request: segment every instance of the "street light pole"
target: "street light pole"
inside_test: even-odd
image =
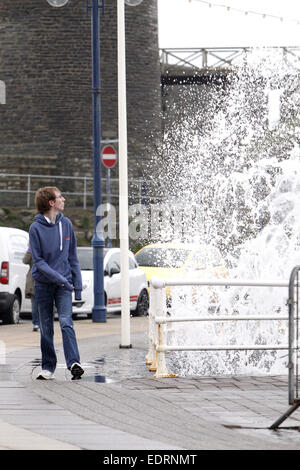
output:
[[[94,153],[93,157],[94,167],[94,233],[92,241],[93,251],[94,283],[94,305],[92,311],[92,318],[93,322],[106,322],[106,311],[104,293],[104,268],[103,264],[105,243],[101,226],[101,217],[98,211],[101,205],[102,201],[100,149],[101,147],[101,127],[100,110],[101,102],[100,79],[100,25],[99,0],[93,0],[92,5],[92,82],[93,104],[93,139]]]
[[[118,102],[119,145],[119,223],[121,279],[121,348],[131,348],[130,337],[130,308],[129,297],[130,293],[129,278],[129,247],[128,224],[128,176],[127,153],[127,115],[126,92],[126,63],[125,40],[125,9],[124,0],[118,0],[117,9],[118,7]]]
[[[129,275],[129,243],[128,220],[128,178],[127,135],[127,113],[126,90],[126,51],[125,28],[125,9],[124,0],[118,0],[117,5],[118,29],[118,112],[119,134],[119,215],[120,247],[121,281],[121,341],[120,348],[131,348],[130,337],[130,303],[129,298],[130,294]],[[137,6],[144,0],[125,0],[125,3],[131,6]]]
[[[94,305],[92,311],[92,318],[93,322],[106,322],[106,312],[104,292],[104,271],[103,267],[104,249],[105,244],[101,224],[100,208],[102,200],[100,150],[101,144],[100,95],[100,27],[99,0],[92,0],[92,7],[87,2],[88,8],[92,10],[92,73],[93,117],[93,144],[94,182],[94,232],[92,242],[93,251],[94,283]],[[46,0],[52,7],[61,7],[67,4],[69,0]],[[104,0],[102,0],[102,9],[104,4]]]

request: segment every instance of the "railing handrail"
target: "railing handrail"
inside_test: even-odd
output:
[[[79,180],[89,180],[93,181],[93,177],[85,176],[78,176],[56,175],[48,175],[30,174],[24,173],[20,174],[16,173],[0,173],[0,177],[10,176],[11,177],[19,177],[34,178],[47,179],[45,178],[54,179],[58,179]],[[144,179],[142,178],[132,178],[128,181],[131,182],[135,182],[139,183],[144,181]],[[117,178],[110,178],[110,180],[114,182],[118,182],[120,180]],[[102,177],[103,180],[106,180],[106,177]]]
[[[289,287],[289,281],[271,280],[257,280],[227,279],[218,280],[216,279],[201,279],[179,278],[165,279],[153,276],[150,280],[150,284],[153,288],[158,289],[174,286],[230,286],[253,287]]]
[[[205,69],[211,69],[220,67],[224,69],[232,66],[234,61],[244,53],[254,50],[256,48],[249,46],[239,46],[235,47],[174,47],[160,48],[160,63],[163,68],[167,68],[171,65],[179,66],[186,65],[198,70]],[[263,50],[280,50],[284,54],[290,54],[299,59],[299,56],[300,46],[264,46]],[[172,65],[169,61],[169,57],[175,59],[175,61]],[[209,65],[208,62],[208,58],[212,59],[215,61]],[[227,54],[224,57],[216,54],[223,54]],[[184,55],[186,54],[191,54],[188,56]]]
[[[160,324],[178,322],[186,322],[201,321],[205,322],[210,321],[233,321],[237,320],[242,321],[254,321],[260,320],[258,321],[265,320],[263,321],[272,320],[276,320],[280,321],[285,320],[289,320],[289,316],[277,316],[267,315],[263,316],[253,315],[245,316],[233,315],[228,316],[218,316],[196,317],[178,317],[174,318],[166,317],[155,317],[155,323]]]
[[[8,187],[2,188],[0,190],[0,194],[11,193],[26,194],[26,205],[28,209],[31,205],[31,197],[37,191],[32,189],[32,181],[33,179],[45,181],[45,179],[52,180],[74,181],[77,187],[76,191],[64,191],[64,194],[71,196],[78,196],[82,197],[83,203],[83,208],[87,209],[87,198],[93,195],[93,191],[88,191],[87,186],[87,182],[93,182],[93,177],[85,176],[52,175],[45,175],[25,173],[0,173],[0,178],[17,178],[18,180],[9,181]],[[127,183],[131,186],[133,194],[130,194],[130,198],[137,198],[141,200],[149,199],[150,196],[143,194],[142,188],[145,182],[143,178],[130,178]],[[115,193],[110,192],[110,198],[119,199],[119,194],[115,187],[119,187],[119,178],[110,178],[110,188],[114,189]],[[25,180],[24,189],[20,189],[15,186],[19,185],[22,179]],[[104,184],[107,183],[107,179],[105,175],[100,179]],[[107,196],[107,191],[103,192],[103,196]],[[77,186],[82,185],[82,192]],[[26,185],[26,179],[27,181],[27,188]]]

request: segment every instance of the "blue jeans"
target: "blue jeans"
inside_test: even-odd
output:
[[[39,317],[38,306],[35,298],[32,294],[31,296],[31,300],[32,314],[32,321],[33,325],[39,325]]]
[[[63,346],[66,363],[68,368],[75,362],[80,363],[79,353],[74,328],[73,330],[72,309],[72,293],[64,288],[53,284],[45,284],[35,281],[34,288],[35,298],[38,304],[40,324],[42,363],[42,369],[54,372],[56,367],[57,359],[55,351],[53,339],[54,335],[54,322],[53,303],[55,303],[58,313],[63,342]]]

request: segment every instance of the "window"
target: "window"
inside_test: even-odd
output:
[[[106,269],[108,272],[113,268],[115,268],[119,270],[120,272],[120,253],[114,253],[109,259],[107,264]]]
[[[129,257],[129,267],[130,271],[132,269],[136,269],[138,267],[136,261],[131,257]]]
[[[170,248],[146,248],[136,255],[136,260],[139,266],[148,267],[178,268],[182,266],[186,260],[191,250],[182,249]]]
[[[13,234],[15,235],[10,235],[9,240],[9,251],[14,260],[21,261],[22,261],[23,258],[28,248],[28,240],[25,236],[19,235]]]
[[[80,265],[81,270],[93,270],[93,248],[88,248],[78,247],[77,249],[77,253]],[[107,252],[107,249],[104,249],[104,250],[103,254],[104,258]]]
[[[197,270],[201,270],[213,266],[213,267],[220,266],[222,262],[221,256],[219,252],[216,248],[212,248],[208,246],[203,248],[203,250],[195,252],[189,261],[186,266],[187,269]]]

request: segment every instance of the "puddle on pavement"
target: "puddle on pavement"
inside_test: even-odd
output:
[[[35,360],[30,361],[27,363],[28,365],[37,366],[41,365],[41,359],[39,358],[37,359],[33,359]]]
[[[95,359],[91,362],[93,363],[100,364],[104,364],[105,362],[105,358],[99,358]]]
[[[99,373],[105,363],[105,358],[97,358],[89,362],[81,363],[85,371],[84,375],[79,380],[100,383],[113,383],[117,381],[105,375]],[[23,367],[26,366],[30,368],[30,372],[31,378],[34,382],[41,369],[41,359],[37,358],[30,361],[23,365]],[[55,375],[57,379],[62,379],[68,381],[73,380],[69,372],[64,364],[59,364],[58,362],[56,369]]]
[[[83,376],[81,380],[86,381],[90,381],[100,383],[114,383],[117,381],[102,375],[94,374],[96,375]]]
[[[81,379],[83,381],[108,384],[109,383],[116,383],[125,378],[132,377],[143,377],[144,375],[138,373],[132,365],[128,367],[127,361],[126,363],[126,367],[120,362],[119,358],[113,358],[99,357],[86,362],[82,362],[82,367],[84,368],[85,372]],[[42,363],[41,358],[35,358],[27,362],[19,365],[13,372],[14,379],[21,379],[24,381],[33,381],[34,383],[41,370]],[[64,362],[58,362],[56,367],[55,378],[58,381],[66,381],[73,380],[69,371],[68,371]]]

